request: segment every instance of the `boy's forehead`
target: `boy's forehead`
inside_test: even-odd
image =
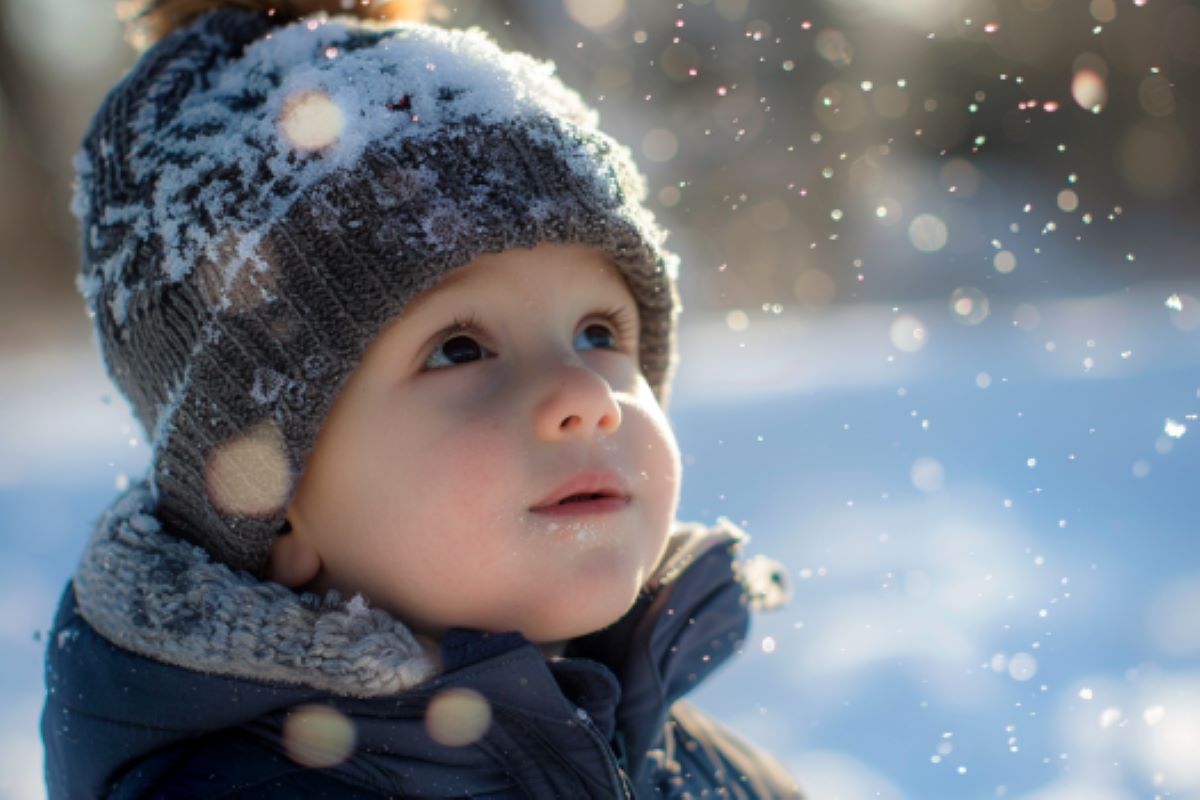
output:
[[[601,251],[591,251],[573,260],[576,267],[563,275],[568,277],[562,284],[544,280],[555,271],[561,272],[565,264],[555,259],[539,259],[535,251],[505,251],[499,254],[487,254],[442,276],[435,285],[419,294],[406,304],[404,316],[410,317],[433,299],[465,292],[484,292],[491,293],[505,290],[524,295],[524,284],[513,280],[518,270],[525,272],[530,280],[538,280],[538,285],[544,293],[554,287],[571,288],[585,287],[589,293],[606,286],[633,295],[618,268]],[[503,256],[510,268],[505,269],[495,262],[498,256]],[[512,267],[512,259],[524,257],[524,262],[518,267]]]

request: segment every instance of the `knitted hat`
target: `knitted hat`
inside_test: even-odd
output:
[[[373,338],[416,296],[479,255],[546,241],[595,245],[620,269],[640,309],[640,369],[664,407],[674,363],[677,258],[662,248],[665,235],[644,206],[645,184],[626,149],[597,129],[597,114],[554,76],[554,65],[502,50],[480,30],[452,31],[417,23],[376,21],[321,13],[295,19],[264,1],[147,0],[160,21],[175,7],[182,22],[149,48],[102,103],[74,160],[77,178],[72,209],[82,226],[83,264],[78,286],[88,302],[109,374],[131,403],[153,449],[148,479],[162,521],[233,567],[261,574],[304,464],[333,400]],[[351,2],[304,0],[303,7],[360,8]]]

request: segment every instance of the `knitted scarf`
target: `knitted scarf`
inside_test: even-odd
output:
[[[108,640],[139,655],[207,674],[306,686],[350,697],[386,696],[420,684],[436,673],[437,654],[423,647],[407,626],[382,609],[369,607],[360,594],[345,602],[335,591],[321,598],[314,594],[299,594],[277,583],[265,581],[216,561],[203,549],[167,532],[152,513],[153,501],[144,483],[132,487],[106,510],[98,522],[73,579],[79,610],[88,623]],[[646,586],[661,586],[674,580],[699,555],[721,539],[745,542],[746,535],[723,516],[712,530],[695,523],[677,523],[661,564]],[[734,565],[752,606],[774,608],[786,600],[781,571],[775,563],[760,557]]]

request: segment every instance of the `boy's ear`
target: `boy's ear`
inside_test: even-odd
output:
[[[315,578],[321,567],[320,556],[312,545],[296,534],[290,523],[272,544],[267,568],[267,578],[290,588],[297,588],[306,584]]]

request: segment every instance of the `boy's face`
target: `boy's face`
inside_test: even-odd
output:
[[[280,538],[272,553],[272,577],[294,585],[315,577],[312,588],[362,594],[420,632],[437,635],[450,627],[520,631],[533,642],[555,642],[600,629],[625,613],[662,555],[678,502],[680,458],[673,432],[638,367],[638,311],[620,273],[599,250],[579,245],[543,245],[486,255],[457,270],[407,306],[403,318],[383,330],[343,388],[324,423],[287,512],[293,531]],[[628,501],[556,506],[556,513],[533,510],[570,479],[586,471],[610,471]],[[477,318],[478,328],[454,328],[456,318]]]

